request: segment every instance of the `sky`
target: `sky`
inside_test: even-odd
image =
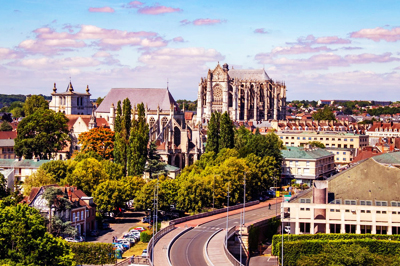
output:
[[[305,1],[283,0],[214,1],[202,0],[161,1],[59,0],[12,0],[0,0],[0,94],[51,94],[54,82],[59,92],[66,90],[70,79],[76,92],[84,92],[88,84],[93,98],[104,97],[111,88],[163,88],[168,87],[175,99],[197,100],[198,85],[201,78],[207,76],[207,71],[225,63],[236,69],[264,69],[272,80],[286,82],[288,100],[348,99],[353,100],[399,100],[400,70],[400,1],[337,0],[333,1],[309,0]]]

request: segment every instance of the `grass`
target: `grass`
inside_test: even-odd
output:
[[[142,253],[144,249],[148,249],[147,248],[148,243],[145,243],[140,241],[136,243],[135,244],[135,245],[125,252],[124,251],[123,258],[127,258],[132,256],[133,255],[137,256],[141,256]]]

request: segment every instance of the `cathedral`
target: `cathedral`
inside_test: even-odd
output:
[[[286,87],[284,83],[280,82],[274,82],[267,74],[264,69],[229,69],[228,64],[224,64],[222,68],[219,63],[214,70],[209,70],[207,76],[201,79],[198,89],[197,123],[207,123],[211,116],[212,112],[219,112],[223,113],[227,111],[233,121],[246,121],[281,120],[285,119],[286,111]]]

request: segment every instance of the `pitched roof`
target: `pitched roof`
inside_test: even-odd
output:
[[[0,139],[15,139],[17,135],[17,132],[15,131],[0,131]]]
[[[0,139],[0,146],[3,147],[13,147],[15,143],[14,144],[14,139]]]
[[[287,149],[281,151],[282,155],[285,159],[296,159],[316,159],[328,156],[332,156],[334,155],[330,152],[324,149],[320,149],[318,148],[314,149],[306,150],[302,147],[287,147]]]
[[[124,102],[122,101],[127,98],[130,100],[132,107],[143,102],[151,110],[157,110],[158,105],[162,111],[170,110],[170,105],[174,104],[175,108],[179,110],[178,106],[168,89],[162,88],[112,88],[106,96],[105,98],[95,112],[102,113],[109,113],[112,103],[116,108],[118,101]]]
[[[400,152],[394,152],[390,153],[386,153],[373,157],[374,160],[379,163],[384,164],[400,165]]]
[[[240,79],[245,80],[256,80],[260,81],[271,80],[269,76],[267,74],[264,69],[230,69],[228,72],[230,78]]]

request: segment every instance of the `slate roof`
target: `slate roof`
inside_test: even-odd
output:
[[[143,102],[151,110],[157,110],[157,106],[159,106],[161,110],[165,111],[170,110],[170,105],[173,104],[178,111],[180,109],[167,88],[112,88],[97,109],[96,112],[101,113],[109,113],[111,105],[112,103],[116,108],[118,101],[121,101],[121,106],[124,99],[129,98],[132,106],[139,104]]]
[[[232,69],[228,71],[228,73],[230,78],[240,79],[247,80],[255,80],[260,81],[271,80],[269,76],[267,74],[264,69]]]
[[[287,147],[287,149],[281,151],[283,158],[288,159],[316,159],[328,156],[332,156],[334,155],[330,152],[324,149],[317,149],[319,148],[314,149],[306,150],[302,147]]]
[[[386,153],[373,157],[374,160],[379,163],[384,164],[400,165],[400,152],[394,152],[390,153]]]

